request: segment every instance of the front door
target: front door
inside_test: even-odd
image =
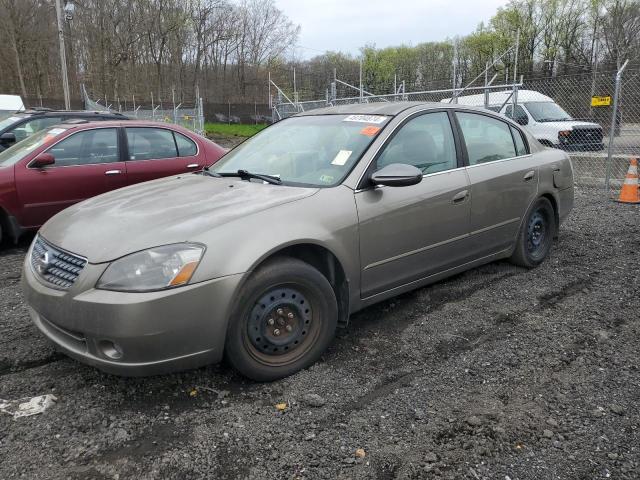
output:
[[[449,116],[445,111],[419,115],[410,119],[396,132],[377,157],[369,171],[373,171],[393,163],[413,164],[425,173],[420,184],[406,187],[371,187],[355,194],[359,218],[362,298],[366,298],[393,288],[416,281],[465,262],[467,255],[465,245],[468,240],[470,207],[469,186],[466,172],[459,162]]]
[[[16,184],[19,197],[23,206],[23,226],[28,227],[40,226],[58,212],[78,202],[105,192],[126,186],[126,164],[120,161],[117,128],[98,128],[89,130],[82,130],[65,138],[46,151],[55,157],[55,163],[45,168],[35,168],[22,165],[16,168]]]
[[[528,148],[519,130],[500,120],[483,114],[467,112],[456,112],[467,154],[469,166],[467,167],[471,188],[471,247],[476,256],[481,257],[502,251],[512,246],[517,234],[522,219],[527,209],[537,194],[538,176],[538,167],[534,158],[528,154]]]

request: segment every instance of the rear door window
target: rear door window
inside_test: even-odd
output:
[[[195,143],[190,139],[180,133],[174,132],[176,142],[178,151],[180,157],[193,156],[197,154],[197,147]]]
[[[71,135],[52,147],[47,151],[55,157],[55,166],[65,166],[106,163],[110,163],[119,161],[118,137],[116,128],[103,128],[101,129],[84,130]]]
[[[158,128],[134,127],[127,127],[126,132],[128,144],[129,160],[143,160],[173,158],[178,157],[177,149],[172,130]]]
[[[475,165],[502,159],[511,158],[516,156],[516,151],[513,138],[510,131],[510,126],[506,123],[488,116],[479,114],[462,112],[456,112],[465,143],[468,155],[468,160],[470,165]]]
[[[511,126],[511,130],[514,140],[516,148],[516,152],[518,156],[529,154],[527,146],[524,140],[521,132],[517,129]]]

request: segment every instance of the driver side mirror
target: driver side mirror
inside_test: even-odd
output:
[[[516,117],[515,120],[519,125],[527,125],[529,122],[529,120],[527,116],[518,116],[520,117]]]
[[[395,163],[386,166],[376,171],[371,175],[370,180],[373,184],[394,187],[399,187],[415,185],[421,182],[423,178],[423,172],[415,166],[404,164]]]
[[[12,144],[16,142],[16,138],[14,133],[10,132],[7,132],[0,135],[0,143],[7,146]]]
[[[48,153],[41,153],[35,158],[31,164],[32,167],[38,168],[42,168],[46,166],[53,165],[55,162],[55,158],[52,154]]]

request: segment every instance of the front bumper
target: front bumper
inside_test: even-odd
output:
[[[158,292],[128,293],[99,290],[93,287],[107,265],[87,264],[75,284],[67,291],[51,288],[40,280],[31,267],[29,251],[23,267],[22,286],[33,322],[61,350],[73,358],[109,373],[130,376],[140,376],[165,373],[197,367],[219,361],[222,357],[227,326],[234,294],[243,274],[227,276],[192,285]]]

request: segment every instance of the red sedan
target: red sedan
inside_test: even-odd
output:
[[[71,205],[91,197],[126,186],[171,175],[198,170],[217,161],[226,152],[222,147],[180,126],[162,123],[135,121],[112,121],[90,122],[80,120],[61,124],[41,131],[0,153],[0,238],[7,236],[17,240],[24,231],[37,229],[55,214]]]

